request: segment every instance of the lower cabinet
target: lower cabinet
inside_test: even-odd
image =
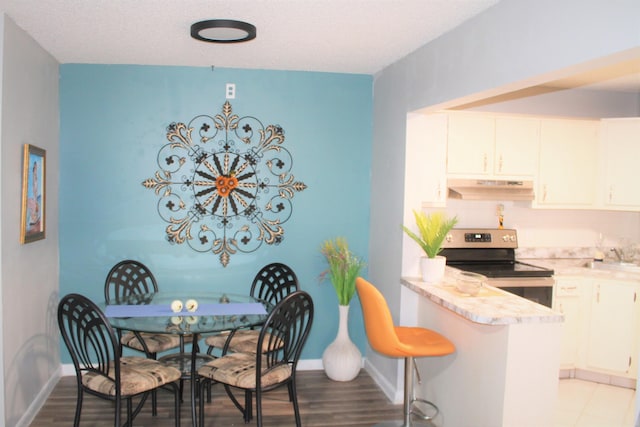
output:
[[[640,283],[632,281],[601,279],[590,277],[556,277],[556,282],[554,298],[554,309],[565,315],[561,347],[561,369],[579,369],[633,379],[637,376],[637,360],[640,326],[640,311],[638,299]]]
[[[585,331],[582,326],[586,317],[585,309],[587,304],[583,301],[588,293],[590,282],[577,278],[563,278],[556,280],[555,294],[554,299],[554,309],[564,315],[564,320],[562,336],[560,358],[561,368],[575,368],[579,360],[580,345],[582,341],[581,337]]]
[[[637,343],[638,319],[637,285],[633,283],[599,279],[593,281],[588,329],[588,340],[586,356],[586,368],[609,372],[618,375],[636,377],[637,355],[636,347]]]

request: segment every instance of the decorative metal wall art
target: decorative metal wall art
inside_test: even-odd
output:
[[[289,151],[282,146],[285,139],[283,128],[278,125],[264,126],[256,117],[233,115],[231,105],[227,100],[222,107],[222,113],[214,116],[204,115],[195,116],[189,123],[171,123],[166,130],[169,142],[158,151],[157,162],[159,168],[153,177],[142,182],[143,187],[154,190],[159,199],[157,207],[160,217],[169,224],[165,230],[169,243],[181,244],[185,243],[198,252],[212,252],[218,256],[222,265],[226,268],[232,254],[254,252],[264,245],[280,244],[284,237],[283,225],[292,215],[292,200],[295,194],[308,188],[303,182],[297,181],[291,173],[293,160]],[[191,139],[194,129],[199,134],[196,140]]]

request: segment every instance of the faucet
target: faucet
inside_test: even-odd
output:
[[[622,263],[623,261],[623,257],[620,252],[618,248],[613,247],[612,249],[611,247],[611,251],[615,253],[616,257],[617,257],[619,262]]]

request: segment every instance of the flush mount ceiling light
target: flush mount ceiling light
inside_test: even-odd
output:
[[[256,28],[254,25],[241,21],[221,19],[214,19],[202,21],[192,24],[191,29],[191,36],[198,40],[215,43],[234,43],[252,40],[256,37]]]

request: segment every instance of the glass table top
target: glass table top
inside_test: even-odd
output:
[[[246,310],[254,303],[262,304],[267,313],[273,308],[271,304],[247,295],[216,292],[162,292],[133,295],[109,304],[103,303],[101,308],[107,312],[108,320],[113,327],[139,332],[180,334],[184,335],[217,332],[260,325],[266,320],[267,314],[242,314],[256,310]],[[129,317],[109,317],[108,305],[114,306],[150,306]],[[188,300],[196,300],[199,308],[192,312],[184,308],[178,312],[173,312],[170,307],[174,301],[180,301],[184,307]],[[147,317],[145,313],[154,313]],[[215,310],[220,307],[225,310]],[[218,312],[227,314],[214,314]],[[126,311],[131,308],[125,307]],[[234,314],[235,309],[238,313]]]

